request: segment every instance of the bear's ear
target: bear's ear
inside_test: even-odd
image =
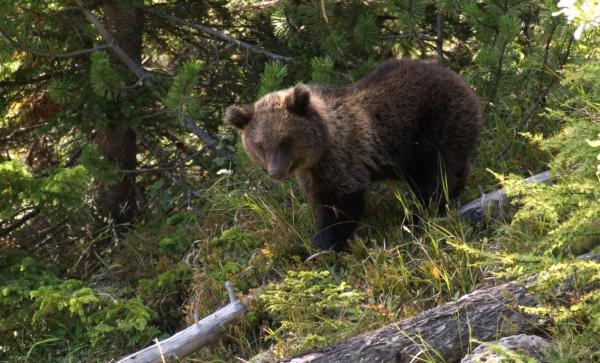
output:
[[[253,116],[254,110],[252,106],[245,106],[241,107],[232,105],[227,108],[223,118],[225,123],[227,123],[239,129],[243,129],[249,122]]]
[[[300,115],[304,115],[308,108],[310,101],[310,91],[309,87],[303,84],[299,84],[294,87],[292,91],[286,96],[285,101],[285,106],[287,110],[293,113]]]

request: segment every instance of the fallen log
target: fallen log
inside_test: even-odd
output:
[[[506,206],[509,201],[506,191],[502,188],[486,194],[482,194],[481,197],[466,204],[460,208],[460,214],[463,219],[470,223],[473,223],[484,220],[486,215],[495,215],[502,214],[502,211]],[[526,182],[537,183],[545,183],[551,180],[551,176],[550,169],[541,173],[525,179]]]
[[[436,361],[457,362],[468,352],[471,339],[482,341],[490,341],[517,333],[528,333],[536,331],[546,322],[535,316],[520,311],[519,306],[534,306],[537,302],[528,290],[529,279],[525,283],[511,282],[478,290],[464,296],[457,300],[423,312],[413,317],[386,326],[377,330],[359,335],[331,346],[325,347],[319,350],[281,361],[291,363],[324,362],[391,362],[406,363],[420,361],[426,358]]]
[[[220,336],[224,332],[226,324],[241,317],[246,312],[246,306],[235,297],[231,283],[228,281],[226,285],[230,300],[229,304],[191,326],[160,342],[157,340],[155,344],[125,357],[119,360],[118,363],[149,363],[169,361],[177,361],[189,355],[210,343]]]
[[[387,362],[406,363],[424,361],[443,361],[448,363],[459,362],[476,344],[472,342],[488,342],[516,334],[543,333],[545,325],[550,322],[549,318],[544,318],[526,313],[519,307],[532,307],[538,304],[534,294],[547,277],[558,273],[561,277],[561,281],[555,281],[552,297],[552,304],[568,304],[573,293],[584,293],[600,288],[600,281],[578,287],[578,268],[566,274],[556,269],[560,265],[556,265],[543,272],[531,276],[519,282],[514,281],[477,290],[456,300],[423,312],[415,316],[351,338],[336,344],[280,361],[289,363],[344,362]],[[576,260],[585,260],[591,263],[600,263],[600,254],[590,253],[580,256]]]

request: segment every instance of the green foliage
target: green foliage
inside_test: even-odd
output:
[[[262,97],[268,93],[279,89],[283,86],[284,80],[288,73],[288,66],[278,61],[274,61],[267,64],[261,77],[260,82],[260,86],[258,92],[258,97]]]
[[[211,39],[148,13],[143,28],[143,65],[155,88],[151,93],[108,49],[64,58],[52,55],[103,45],[96,29],[79,13],[61,3],[3,1],[0,14],[11,21],[0,26],[19,46],[15,46],[0,34],[0,252],[0,361],[110,360],[143,347],[155,336],[168,336],[192,321],[193,312],[205,317],[228,301],[223,283],[231,280],[238,292],[257,298],[242,323],[229,326],[228,337],[190,358],[199,361],[230,361],[271,349],[279,358],[411,316],[472,291],[488,276],[511,279],[542,272],[538,293],[546,300],[573,281],[578,289],[559,306],[542,306],[557,321],[550,327],[555,343],[554,360],[561,362],[597,362],[598,312],[597,265],[569,263],[572,256],[598,247],[598,118],[600,94],[597,30],[592,15],[579,1],[559,4],[567,18],[554,15],[557,1],[519,0],[439,1],[426,0],[338,1],[192,2],[175,0],[166,3],[146,2],[143,6],[163,8],[166,13],[219,30],[259,48],[294,58],[292,62],[270,60],[269,56]],[[499,187],[494,174],[516,199],[502,221],[490,218],[481,226],[468,226],[458,219],[454,200],[441,218],[419,207],[403,186],[378,185],[368,196],[368,212],[347,254],[320,254],[303,263],[315,227],[311,209],[294,182],[274,183],[248,161],[232,134],[220,127],[225,105],[246,103],[296,82],[349,84],[386,59],[406,57],[428,59],[437,58],[437,12],[443,11],[443,57],[447,66],[457,71],[481,95],[486,115],[486,129],[472,164],[470,180],[462,202]],[[133,179],[140,213],[130,231],[102,228],[90,219],[97,184],[114,185],[124,176]],[[126,125],[136,132],[136,161],[148,171],[125,175],[94,146],[100,129],[116,130]],[[199,141],[172,118],[190,117],[227,147],[239,146],[232,158],[200,149]],[[34,145],[47,145],[53,161],[40,169],[29,165],[28,157],[39,149]],[[554,181],[547,185],[525,185],[521,178],[551,167]],[[580,41],[572,41],[574,29],[567,21],[582,29]],[[103,13],[96,2],[86,3],[95,14]],[[40,214],[20,223],[32,211]],[[228,173],[215,174],[214,165]]]
[[[58,103],[68,103],[71,96],[72,98],[72,93],[69,87],[69,81],[64,79],[55,79],[49,84],[48,88],[48,92],[51,98]]]
[[[561,130],[548,138],[539,134],[526,136],[534,144],[549,155],[553,179],[551,184],[528,184],[514,176],[499,178],[519,208],[508,225],[498,230],[505,250],[498,254],[499,258],[508,251],[515,252],[516,258],[511,261],[505,260],[502,274],[522,276],[535,271],[544,270],[537,278],[534,287],[543,304],[531,311],[552,316],[555,323],[551,328],[555,337],[550,359],[557,362],[593,362],[598,360],[598,323],[600,319],[600,266],[596,261],[570,260],[571,256],[595,250],[600,243],[600,205],[599,180],[596,174],[595,150],[587,142],[600,132],[598,114],[600,98],[593,85],[597,83],[597,74],[590,71],[597,68],[597,51],[589,55],[594,60],[579,67],[569,67],[565,72],[564,83],[574,92],[562,103],[545,111],[549,120],[560,120]],[[531,241],[527,249],[523,250],[523,241]]]
[[[4,219],[9,217],[18,210],[21,206],[22,201],[28,198],[32,195],[34,187],[35,188],[32,175],[21,162],[15,161],[0,162],[0,218]]]
[[[356,324],[361,318],[361,305],[365,297],[363,293],[353,289],[345,282],[336,283],[330,275],[329,271],[309,271],[297,272],[289,271],[282,282],[268,287],[260,296],[261,302],[264,302],[266,309],[278,323],[277,329],[273,330],[269,329],[270,338],[276,341],[274,350],[288,354],[304,350],[312,347],[325,345],[338,340],[352,333],[356,328]]]
[[[122,81],[116,69],[112,65],[108,53],[101,51],[96,51],[90,57],[91,65],[89,78],[92,88],[97,94],[111,100],[119,93],[118,89],[122,85]]]
[[[600,132],[600,125],[594,117],[590,119],[587,115],[597,114],[600,99],[594,93],[586,94],[579,93],[581,98],[577,104],[570,103],[566,108],[550,109],[549,115],[564,122],[562,130],[551,137],[545,139],[540,136],[531,138],[541,149],[552,154],[551,166],[555,180],[553,184],[545,185],[524,183],[518,178],[500,178],[508,193],[517,196],[516,200],[521,206],[511,222],[511,228],[507,230],[509,237],[518,239],[535,237],[546,254],[573,254],[577,255],[589,250],[599,243],[597,231],[600,227],[600,206],[597,202],[600,198],[599,181],[595,174],[595,150],[585,142]],[[569,76],[570,80],[579,79],[577,83],[571,82],[572,87],[579,90],[585,89],[589,80],[584,77]],[[577,112],[572,112],[572,107],[577,107]],[[587,72],[587,68],[580,71]]]
[[[360,15],[354,29],[354,40],[363,50],[368,51],[370,50],[372,46],[376,44],[379,39],[379,33],[375,19],[374,15],[367,13]]]
[[[61,216],[72,214],[81,207],[89,189],[90,177],[85,167],[79,166],[72,168],[58,168],[50,173],[47,177],[39,178],[34,178],[25,165],[17,160],[0,163],[0,184],[2,200],[0,204],[0,218],[12,218],[19,213],[33,208],[42,209],[48,212],[53,212]]]
[[[541,302],[540,307],[533,309],[533,312],[550,316],[554,320],[555,324],[552,328],[554,334],[557,338],[550,355],[553,362],[593,362],[600,358],[597,348],[600,344],[600,264],[595,261],[576,260],[551,266],[537,277],[533,285],[533,289],[538,295]],[[563,301],[563,304],[557,304],[556,301]]]
[[[88,172],[84,166],[78,166],[71,168],[61,168],[41,182],[39,186],[39,192],[34,195],[33,202],[46,208],[55,208],[60,207],[68,209],[73,209],[81,206],[86,193],[89,189],[90,177]]]
[[[82,149],[79,161],[81,165],[83,165],[96,180],[106,183],[112,183],[118,180],[119,172],[115,165],[109,162],[99,153],[95,144],[88,143],[82,146]]]
[[[145,299],[149,299],[150,297],[158,295],[162,292],[177,290],[178,285],[184,284],[190,280],[191,276],[191,270],[188,264],[183,263],[179,263],[154,277],[145,279],[140,279],[139,284],[140,296]]]
[[[186,61],[180,68],[174,78],[165,101],[166,106],[177,115],[178,120],[188,116],[195,118],[199,116],[201,110],[199,106],[197,93],[195,89],[201,74],[203,67],[202,63],[195,61]]]
[[[81,280],[59,278],[57,267],[32,259],[16,252],[2,258],[0,265],[0,332],[4,338],[0,351],[9,354],[26,355],[34,360],[44,360],[54,355],[68,353],[68,347],[79,349],[93,347],[104,350],[129,348],[148,341],[159,332],[151,323],[154,313],[137,299],[122,299],[117,296],[112,296],[109,291],[101,292]]]
[[[598,148],[600,147],[600,133],[597,140],[589,141],[591,140],[586,140],[591,147]],[[596,174],[600,177],[600,164],[598,164],[597,170]],[[597,157],[597,160],[600,161],[600,152]]]
[[[88,321],[92,325],[89,329],[89,335],[90,343],[95,347],[103,347],[110,346],[110,340],[120,342],[119,346],[129,349],[146,343],[150,340],[158,335],[160,329],[151,324],[156,314],[138,298],[132,298],[124,301],[124,299],[115,301],[107,308],[105,308],[89,316]]]
[[[334,62],[332,58],[328,57],[316,57],[311,60],[311,78],[312,82],[319,84],[328,84],[332,83],[333,79],[333,72]]]

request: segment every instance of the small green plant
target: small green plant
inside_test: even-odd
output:
[[[532,289],[536,292],[541,306],[535,309],[536,313],[551,316],[554,322],[551,330],[556,338],[550,353],[553,362],[596,362],[600,355],[597,349],[600,343],[600,263],[581,259],[557,264],[548,268],[537,276]]]
[[[260,98],[270,92],[275,91],[281,88],[284,84],[284,80],[288,73],[288,66],[279,62],[275,61],[267,64],[261,77],[259,90],[258,95]]]
[[[106,352],[131,349],[141,343],[146,343],[159,333],[158,329],[150,323],[156,314],[138,299],[122,298],[110,291],[101,291],[80,280],[59,278],[59,271],[55,266],[35,260],[20,253],[13,253],[0,259],[0,333],[5,339],[0,345],[0,352],[16,356],[26,356],[33,361],[45,361],[51,357],[72,354],[74,350],[95,348]]]
[[[268,329],[269,338],[275,341],[274,351],[280,354],[288,354],[301,351],[312,347],[325,345],[338,340],[356,331],[356,325],[362,318],[362,312],[361,305],[364,301],[365,295],[361,292],[351,288],[346,282],[335,282],[329,271],[304,271],[300,272],[288,271],[282,283],[270,285],[259,297],[278,326],[275,330]]]
[[[202,113],[197,98],[198,96],[195,88],[203,68],[203,64],[196,61],[188,61],[181,66],[173,80],[166,98],[165,102],[170,111],[174,113],[179,121],[186,116],[197,117]]]

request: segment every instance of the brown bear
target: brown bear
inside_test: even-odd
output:
[[[456,197],[463,189],[468,171],[468,159],[477,142],[483,123],[482,110],[478,97],[460,77],[453,72],[438,65],[416,60],[391,60],[379,66],[352,86],[328,86],[299,84],[292,88],[267,94],[253,105],[228,107],[223,120],[240,130],[244,149],[252,160],[265,169],[271,178],[283,180],[293,173],[315,210],[318,231],[312,241],[314,248],[344,250],[347,240],[353,235],[364,209],[364,194],[371,181],[387,179],[403,179],[424,202],[441,201],[442,183],[445,177],[449,197]]]

